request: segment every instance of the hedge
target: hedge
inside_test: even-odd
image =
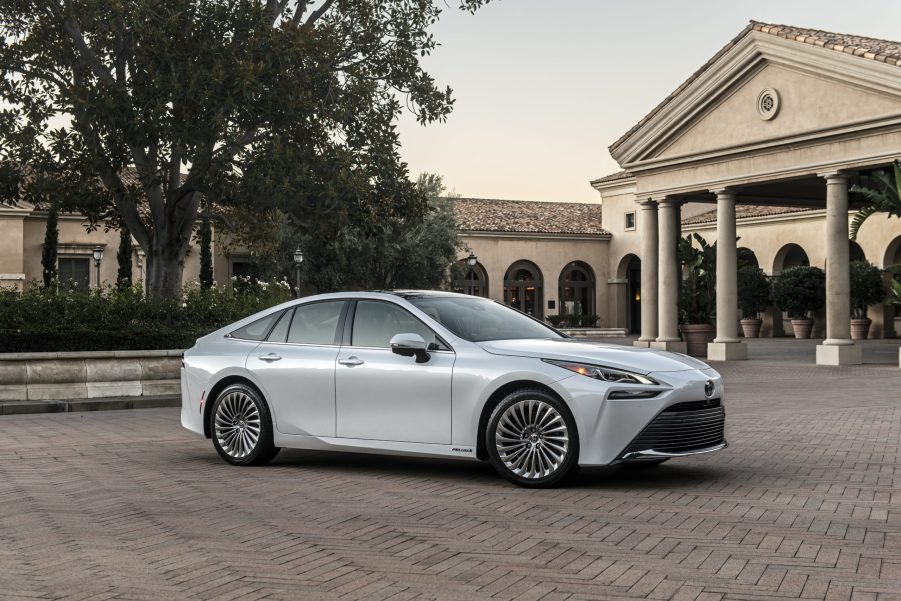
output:
[[[238,279],[233,286],[203,290],[194,285],[186,287],[180,298],[152,299],[145,297],[139,286],[125,289],[107,288],[86,292],[74,290],[47,290],[34,282],[24,294],[13,290],[0,290],[0,352],[53,352],[109,350],[147,350],[188,348],[199,337],[244,317],[290,299],[290,289],[285,282],[253,282]]]

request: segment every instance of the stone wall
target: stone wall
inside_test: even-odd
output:
[[[156,351],[120,351],[33,353],[0,353],[0,400],[60,400],[111,397],[180,394],[180,370],[182,350],[160,350]]]

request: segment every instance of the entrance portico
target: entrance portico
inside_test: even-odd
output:
[[[678,343],[678,285],[681,276],[675,256],[682,202],[716,204],[716,337],[707,349],[709,360],[734,360],[747,358],[747,348],[738,336],[736,207],[743,204],[826,209],[826,218],[821,237],[826,275],[826,338],[817,351],[817,364],[860,364],[862,352],[850,337],[849,215],[849,188],[864,181],[872,170],[884,168],[901,155],[901,45],[897,45],[899,56],[886,61],[887,43],[873,40],[885,52],[850,52],[837,34],[753,23],[629,132],[611,146],[611,155],[635,177],[635,196],[640,205],[638,226],[642,236],[642,327],[640,345],[674,349]],[[857,45],[868,41],[857,37]]]

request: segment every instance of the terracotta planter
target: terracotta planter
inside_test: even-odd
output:
[[[699,357],[707,357],[707,344],[713,340],[715,336],[715,327],[709,324],[681,324],[680,329],[687,346],[687,351],[689,355]]]
[[[868,318],[861,319],[851,319],[850,325],[851,331],[851,340],[865,340],[867,339],[872,320]]]
[[[814,320],[809,318],[803,319],[791,319],[791,322],[794,333],[796,339],[809,339],[811,336]]]
[[[762,319],[741,319],[740,321],[743,332],[745,338],[758,338],[759,336],[763,321]]]

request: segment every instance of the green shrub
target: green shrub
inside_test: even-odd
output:
[[[850,262],[850,298],[852,315],[856,318],[865,319],[868,307],[882,302],[886,297],[881,271],[875,265],[864,260]]]
[[[756,319],[770,302],[771,292],[771,283],[761,268],[754,266],[746,266],[739,269],[737,275],[737,285],[738,301],[744,319]]]
[[[817,267],[805,266],[799,266],[784,270],[775,280],[772,291],[774,304],[793,318],[798,319],[808,317],[810,312],[821,309],[825,304],[825,272]]]
[[[292,296],[286,282],[268,282],[242,282],[241,288],[233,287],[202,289],[194,283],[185,287],[181,298],[167,299],[151,299],[145,297],[140,287],[115,288],[109,287],[87,293],[70,290],[43,289],[32,284],[25,293],[9,290],[0,290],[0,352],[166,349],[190,347],[196,338],[246,316],[287,300]]]

